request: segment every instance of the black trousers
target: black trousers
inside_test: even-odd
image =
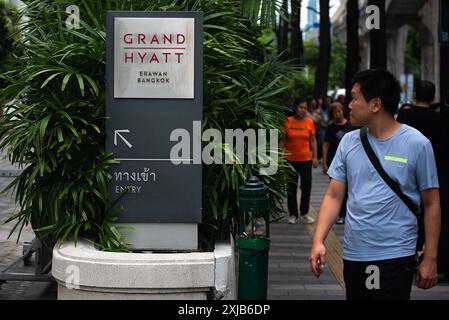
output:
[[[306,215],[309,210],[310,197],[311,193],[312,181],[312,161],[298,162],[288,161],[293,167],[295,171],[295,174],[292,181],[290,181],[287,188],[288,198],[288,207],[290,215],[298,217],[297,189],[298,187],[298,175],[301,180],[301,190],[300,213],[302,215]]]
[[[415,255],[411,256],[385,260],[362,262],[343,260],[344,264],[344,277],[346,289],[346,298],[349,300],[410,300],[413,278],[417,264],[416,264]]]

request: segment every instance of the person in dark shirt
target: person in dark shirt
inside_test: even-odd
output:
[[[438,271],[445,274],[449,272],[449,254],[448,250],[449,244],[449,219],[447,209],[443,202],[447,199],[445,185],[445,167],[443,162],[445,157],[443,154],[444,150],[443,145],[443,125],[442,116],[438,108],[433,104],[435,93],[435,85],[429,81],[419,81],[415,88],[415,96],[416,104],[408,109],[401,110],[398,114],[397,121],[401,123],[406,124],[420,131],[424,136],[430,140],[434,151],[438,174],[441,185],[440,191],[441,209],[441,231],[438,258]],[[424,230],[422,218],[419,220],[417,251],[421,251],[424,244]]]
[[[441,131],[441,118],[439,113],[435,111],[435,108],[430,108],[435,96],[435,87],[433,83],[429,81],[419,81],[416,86],[415,95],[416,104],[410,108],[402,109],[398,114],[397,121],[404,124],[411,126],[418,130],[431,141],[434,151],[436,160],[438,161],[440,153]]]
[[[323,159],[323,173],[326,174],[329,167],[336,153],[339,144],[341,140],[346,133],[355,129],[348,120],[344,118],[344,105],[338,102],[331,105],[330,109],[330,113],[332,121],[333,121],[326,129],[324,141],[322,149]],[[346,215],[346,207],[347,195],[346,195],[340,212],[339,217],[336,222],[338,224],[344,224],[344,220]]]
[[[442,126],[442,132],[441,137],[446,137],[445,139],[441,139],[440,166],[441,170],[439,170],[439,177],[441,188],[440,187],[441,210],[441,230],[442,230],[440,238],[439,247],[438,260],[439,282],[449,282],[449,167],[446,160],[446,165],[443,165],[443,159],[449,159],[449,141],[447,137],[449,137],[449,113],[449,100],[445,101],[443,100],[440,106],[441,122],[447,125]],[[449,97],[449,93],[448,91],[447,97]]]

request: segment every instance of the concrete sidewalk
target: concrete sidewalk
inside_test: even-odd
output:
[[[21,281],[8,281],[0,285],[0,300],[55,300],[57,295],[56,287],[56,283]],[[11,263],[22,255],[22,244],[17,244],[12,241],[0,241],[0,271],[4,269],[11,264]],[[34,257],[33,255],[29,266],[25,266],[21,261],[11,270],[18,273],[34,273]]]
[[[311,273],[308,259],[311,246],[311,238],[315,224],[311,225],[296,224],[292,225],[287,224],[287,216],[277,223],[272,223],[270,231],[272,244],[269,256],[268,287],[268,300],[345,300],[345,295],[343,278],[342,253],[342,242],[344,226],[334,225],[325,244],[327,249],[327,264],[321,277],[317,280]],[[322,174],[321,168],[315,168],[313,172],[313,177],[310,215],[316,215],[328,184],[328,177]],[[449,300],[449,283],[442,283],[429,290],[418,289],[414,284],[412,290],[411,300]]]
[[[331,270],[328,264],[319,279],[315,278],[311,272],[308,258],[310,253],[311,243],[311,234],[313,233],[314,225],[295,224],[291,225],[287,224],[288,216],[278,222],[271,225],[270,233],[272,242],[269,257],[268,292],[268,300],[345,300],[345,293],[335,274]],[[311,203],[310,215],[315,217],[320,204],[328,183],[328,178],[322,174],[321,169],[313,169]]]
[[[22,256],[23,245],[25,241],[32,241],[34,238],[34,233],[30,226],[24,227],[18,243],[17,241],[18,231],[8,238],[10,232],[14,226],[14,222],[3,224],[14,213],[16,209],[14,201],[14,196],[11,192],[7,194],[0,194],[0,272],[9,266],[18,258]],[[29,300],[56,299],[56,285],[43,282],[17,281],[8,281],[4,283],[0,283],[0,300]],[[9,174],[17,174],[19,168],[12,166],[8,160],[0,159],[0,192],[11,183],[14,178]],[[34,271],[34,254],[28,266],[24,266],[23,262],[19,262],[8,272],[21,273],[28,273],[32,274]],[[0,150],[0,158],[4,156]]]

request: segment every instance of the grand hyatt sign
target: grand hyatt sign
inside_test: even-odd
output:
[[[115,18],[115,27],[114,84],[114,98],[149,98],[194,99],[194,18]]]
[[[202,210],[202,163],[194,163],[193,159],[183,159],[182,163],[174,164],[179,155],[173,155],[171,151],[176,142],[170,140],[174,130],[182,129],[188,132],[191,138],[196,136],[191,123],[200,123],[203,117],[203,14],[199,12],[127,12],[108,11],[107,16],[106,53],[106,151],[114,153],[114,159],[121,162],[110,167],[109,171],[111,178],[108,185],[110,204],[119,207],[124,207],[117,222],[128,224],[156,224],[158,232],[167,231],[160,239],[171,238],[180,243],[192,243],[187,240],[179,240],[180,234],[178,228],[174,237],[172,229],[164,230],[164,225],[179,224],[196,225],[201,222]],[[149,239],[148,235],[149,231],[144,231],[140,239]],[[169,249],[186,249],[174,246]],[[196,229],[189,234],[197,234]],[[145,245],[139,248],[150,248]]]
[[[124,60],[125,64],[130,63],[153,63],[157,64],[162,63],[176,63],[180,64],[186,48],[182,46],[186,43],[186,38],[184,34],[169,35],[165,34],[161,35],[129,34],[124,34],[123,41],[124,45],[138,45],[134,47],[124,47],[130,51],[124,53]],[[152,47],[143,47],[148,44],[154,46]],[[164,47],[155,47],[162,44]],[[172,45],[177,45],[177,47],[171,46]]]

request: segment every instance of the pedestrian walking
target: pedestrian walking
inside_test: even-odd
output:
[[[281,140],[281,146],[285,146],[285,158],[293,168],[295,173],[293,179],[289,182],[287,187],[288,199],[288,209],[290,214],[289,223],[294,224],[298,222],[303,223],[313,223],[314,219],[308,215],[312,182],[312,166],[316,168],[318,166],[317,153],[317,143],[315,135],[315,129],[313,121],[307,114],[307,103],[305,99],[297,99],[294,104],[294,109],[295,115],[287,118],[284,127],[285,134]],[[298,175],[301,180],[301,191],[300,214],[298,217],[297,189],[298,188]]]
[[[331,104],[330,110],[330,114],[332,122],[326,129],[324,141],[322,150],[323,157],[323,161],[322,166],[323,170],[323,174],[327,174],[328,168],[332,161],[334,157],[339,144],[341,140],[346,133],[351,131],[355,129],[350,123],[344,116],[344,105],[338,102]],[[336,222],[338,224],[344,224],[346,213],[346,209],[347,193],[346,191],[345,197],[340,210],[339,216]]]
[[[319,277],[326,262],[326,251],[324,240],[337,217],[347,188],[348,192],[347,212],[344,231],[343,254],[344,277],[347,299],[410,299],[411,288],[416,267],[416,283],[419,288],[427,289],[433,287],[437,281],[437,261],[438,241],[440,230],[440,213],[439,186],[434,156],[430,141],[417,130],[407,125],[398,123],[394,117],[400,98],[401,87],[392,74],[384,70],[377,69],[361,71],[353,77],[352,100],[349,106],[351,124],[364,127],[348,133],[343,137],[328,171],[331,181],[322,202],[319,213],[310,256],[311,269],[315,276]],[[426,232],[424,255],[421,263],[417,267],[415,254],[417,235],[417,213],[422,200],[424,209],[424,221]]]
[[[431,104],[434,102],[436,89],[434,84],[429,81],[418,81],[416,85],[414,94],[416,102],[410,109],[403,110],[398,113],[397,121],[415,128],[418,130],[431,141],[435,156],[440,186],[441,216],[441,230],[438,257],[438,270],[440,273],[440,279],[444,278],[448,278],[449,272],[449,213],[447,207],[444,203],[448,197],[447,192],[447,174],[445,174],[447,163],[447,158],[443,154],[443,143],[444,139],[443,124],[447,127],[447,123],[442,121],[442,115],[441,108]],[[421,218],[419,222],[417,250],[421,251],[424,244],[424,226]]]
[[[321,123],[320,108],[318,104],[317,99],[312,99],[308,107],[309,109],[309,113],[308,115],[313,121],[315,129],[315,135],[317,142],[317,148],[318,152],[317,157],[318,161],[322,161],[322,146],[320,137]]]

